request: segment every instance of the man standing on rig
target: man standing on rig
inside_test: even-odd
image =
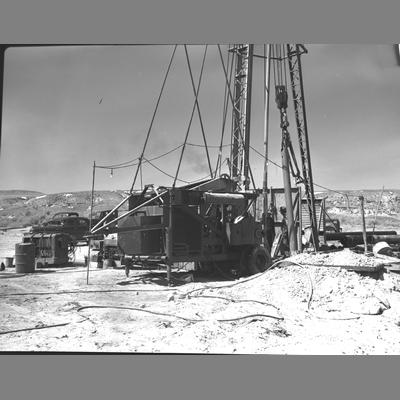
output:
[[[283,255],[288,256],[290,255],[290,250],[288,233],[288,229],[286,211],[286,207],[282,206],[281,206],[279,210],[282,216],[281,227],[281,233],[282,237],[281,246],[281,251]]]

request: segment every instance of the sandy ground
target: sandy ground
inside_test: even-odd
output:
[[[128,278],[122,269],[97,269],[94,264],[90,268],[88,285],[86,267],[79,263],[86,252],[83,248],[76,256],[77,265],[69,268],[39,270],[32,274],[17,274],[11,267],[0,273],[0,351],[130,352],[197,353],[340,354],[400,354],[400,275],[396,273],[362,274],[331,265],[343,263],[374,264],[382,261],[345,251],[327,255],[299,255],[264,273],[231,281],[219,277],[201,281],[187,272],[175,273],[175,286],[167,287],[165,271],[133,270]],[[20,232],[10,232],[0,237],[0,258],[7,255]]]

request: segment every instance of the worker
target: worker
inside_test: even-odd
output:
[[[270,250],[272,247],[275,236],[275,223],[272,214],[272,209],[269,209],[266,214],[265,225],[266,233],[266,237]]]
[[[288,231],[287,220],[286,207],[282,206],[279,209],[282,216],[281,227],[282,240],[281,243],[281,253],[286,256],[290,256],[290,251],[289,242]]]

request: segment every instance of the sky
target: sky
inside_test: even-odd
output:
[[[91,190],[93,164],[107,166],[135,159],[141,153],[151,122],[173,47],[173,45],[152,46],[101,46],[8,48],[5,55],[3,90],[3,112],[0,163],[0,190],[17,189],[36,190],[46,193]],[[319,45],[308,44],[308,53],[302,56],[304,86],[312,168],[315,183],[337,190],[352,189],[400,188],[400,112],[400,67],[397,63],[393,45]],[[145,156],[151,159],[170,151],[183,143],[189,124],[194,98],[183,46],[178,47],[151,130]],[[198,100],[207,141],[210,146],[218,146],[221,135],[225,80],[217,47],[209,45]],[[264,118],[263,105],[263,60],[256,58],[254,64],[251,134],[251,146],[263,153]],[[142,167],[142,184],[171,185],[176,171],[180,153],[179,149]],[[204,178],[208,173],[206,154],[203,147],[188,145],[184,154],[179,177],[183,182]],[[100,190],[130,189],[137,168],[119,169],[96,168],[95,189]],[[279,113],[271,97],[269,158],[280,164],[280,138]],[[205,46],[188,46],[194,79],[197,84]],[[251,150],[250,161],[257,187],[262,187],[263,159]],[[195,113],[187,142],[202,145],[202,137],[199,116]],[[282,187],[282,171],[271,163],[268,170],[269,186]],[[295,149],[297,142],[293,106],[289,104],[289,130]],[[224,144],[230,145],[230,119],[228,115]],[[212,166],[216,165],[217,149],[210,148]],[[262,55],[263,45],[257,45],[254,52]],[[229,145],[224,149],[224,158],[229,157]],[[228,46],[221,46],[225,58]],[[226,162],[221,172],[228,173]],[[135,187],[139,188],[141,183],[139,178]]]

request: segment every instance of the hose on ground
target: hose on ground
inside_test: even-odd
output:
[[[178,315],[149,310],[141,308],[121,306],[105,306],[94,305],[90,306],[84,306],[77,308],[77,313],[85,309],[89,309],[93,308],[100,309],[112,309],[131,310],[136,311],[143,312],[159,316],[170,317],[177,319],[183,320],[187,322],[204,322],[213,321],[212,319],[210,320],[199,318],[200,319],[195,319],[184,317]],[[282,320],[285,318],[266,314],[252,314],[228,319],[215,319],[215,321],[220,322],[231,322],[249,318],[254,318],[259,317],[270,318],[278,320]]]

